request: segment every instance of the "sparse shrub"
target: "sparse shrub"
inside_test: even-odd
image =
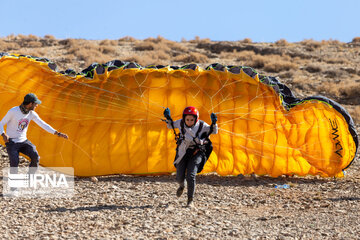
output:
[[[168,42],[164,41],[163,41],[159,42],[159,43],[155,45],[155,50],[158,51],[162,51],[168,53],[172,52],[171,51],[170,47],[168,46]]]
[[[89,40],[80,39],[74,40],[76,39],[68,39],[67,44],[66,44],[68,47],[68,53],[71,53],[77,55],[78,52],[86,50],[91,50],[98,49],[98,45],[93,42]]]
[[[125,36],[125,37],[119,39],[118,41],[123,42],[133,42],[138,41],[133,37],[129,36]]]
[[[323,71],[322,70],[321,66],[317,64],[310,64],[306,66],[305,69],[307,71],[311,73],[315,73]]]
[[[37,41],[31,41],[27,43],[26,46],[26,47],[31,48],[38,48],[42,47],[42,43]]]
[[[219,58],[222,59],[236,59],[238,58],[238,54],[236,50],[232,51],[234,52],[222,52],[219,54]]]
[[[359,91],[360,93],[360,83],[358,82],[354,82],[356,83],[347,84],[343,84],[343,85],[339,87],[339,91],[341,95],[345,97],[345,98],[358,99],[358,102],[355,104],[360,104]]]
[[[80,39],[76,39],[68,38],[70,39],[66,39],[59,41],[59,44],[67,46],[69,48],[81,48],[83,44],[86,44],[87,45],[88,40]]]
[[[339,57],[335,58],[331,58],[325,59],[325,62],[332,64],[346,64],[350,62],[345,58]]]
[[[360,37],[355,37],[352,39],[352,43],[360,43]]]
[[[321,43],[323,45],[340,45],[343,43],[338,40],[328,39],[330,40],[322,40]]]
[[[29,48],[25,49],[22,49],[17,52],[16,53],[24,55],[29,55],[35,57],[46,57],[46,50],[39,48],[41,49],[37,48],[33,49],[34,48]]]
[[[75,54],[74,54],[77,58],[79,60],[83,61],[83,63],[81,67],[83,67],[83,68],[88,66],[95,62],[100,63],[104,63],[113,60],[113,58],[112,56],[104,55],[96,49],[81,49]]]
[[[100,51],[104,54],[112,54],[116,53],[116,47],[105,45],[107,46],[102,46],[100,47]]]
[[[56,38],[52,35],[45,35],[44,38],[46,39],[55,40]]]
[[[248,38],[245,38],[245,39],[239,41],[239,42],[244,43],[252,43],[252,39]]]
[[[356,124],[360,124],[360,106],[353,106],[352,108],[348,109],[349,114],[350,114],[353,119],[355,123]]]
[[[139,51],[150,51],[155,49],[155,44],[152,42],[140,42],[136,44],[135,45],[134,50]]]
[[[239,51],[241,52],[237,52],[237,56],[236,60],[239,61],[245,61],[252,60],[256,54],[252,51]]]
[[[178,62],[187,63],[207,63],[209,59],[208,58],[206,55],[200,53],[194,52],[190,52],[189,54],[185,54],[179,55],[174,58],[174,61]]]
[[[5,37],[5,39],[9,41],[14,41],[16,38],[17,37],[13,34],[11,34]]]
[[[191,43],[209,43],[212,41],[208,38],[201,39],[199,36],[195,36],[195,39],[193,40],[188,41]]]
[[[299,66],[295,63],[287,61],[279,60],[275,61],[272,61],[265,64],[264,69],[265,71],[278,73],[278,72],[291,70],[292,69],[297,69],[298,67]]]
[[[167,42],[166,44],[171,50],[176,51],[184,52],[188,52],[188,48],[185,46],[177,42],[169,41],[171,42]]]
[[[141,57],[137,55],[135,55],[133,56],[126,57],[125,56],[124,61],[129,62],[135,62],[143,66],[145,65],[144,63],[149,60],[145,58],[147,57],[141,56]]]
[[[136,44],[135,45],[134,50],[139,51],[160,51],[164,52],[169,53],[171,52],[171,48],[166,45],[170,43],[170,41],[168,42],[164,41],[160,41],[156,43],[152,41],[147,41],[145,42],[140,42]]]
[[[156,52],[157,59],[164,60],[169,60],[169,53],[168,55],[165,51],[161,50]]]
[[[360,83],[358,82],[352,82],[350,83],[346,81],[337,81],[335,82],[328,82],[327,84],[323,84],[319,87],[318,91],[322,91],[335,97],[341,99],[349,104],[355,105],[359,105],[360,103],[360,98],[358,97],[360,89]]]
[[[250,66],[256,69],[260,69],[264,67],[266,62],[266,60],[264,56],[258,55],[255,55],[255,57],[254,55],[250,61],[249,67]]]
[[[116,46],[118,45],[118,41],[114,40],[110,40],[106,39],[104,40],[103,40],[98,44],[101,46]]]
[[[285,46],[289,45],[289,42],[288,41],[284,39],[281,39],[277,41],[274,43],[278,46]]]
[[[316,41],[312,39],[304,39],[304,40],[300,42],[303,45],[307,46],[307,50],[309,51],[313,51],[315,49],[319,48],[321,46],[321,42]]]
[[[29,34],[27,37],[28,40],[39,40],[39,37],[32,34]]]
[[[20,49],[20,45],[18,43],[11,41],[10,42],[8,41],[0,40],[0,52],[9,52]]]
[[[326,77],[333,78],[340,77],[343,73],[342,71],[337,69],[335,70],[331,69],[331,70],[324,71],[324,74],[326,74]]]
[[[164,42],[168,42],[171,40],[168,40],[162,37],[163,36],[159,36],[156,38],[152,38],[152,37],[145,39],[144,38],[144,42],[150,42],[157,43]]]
[[[294,75],[295,74],[294,69],[293,69],[286,71],[279,75],[280,78],[292,78]]]

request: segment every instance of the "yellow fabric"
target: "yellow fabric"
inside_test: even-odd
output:
[[[195,106],[200,111],[200,119],[210,123],[210,112],[216,112],[218,117],[219,133],[210,137],[213,142],[214,150],[204,168],[203,173],[216,171],[219,175],[234,175],[255,173],[261,175],[266,174],[274,177],[284,174],[335,176],[342,176],[342,169],[347,166],[354,157],[356,147],[345,120],[341,114],[328,104],[315,100],[302,102],[287,112],[281,104],[281,99],[272,87],[260,82],[258,76],[252,78],[243,72],[236,74],[198,68],[194,70],[152,69],[120,69],[108,71],[89,80],[81,76],[71,77],[52,71],[45,63],[24,57],[5,56],[0,59],[0,117],[2,118],[10,108],[21,103],[25,94],[33,91],[43,103],[36,109],[41,118],[58,130],[69,135],[69,141],[46,132],[33,123],[29,128],[28,137],[37,147],[41,157],[40,164],[46,167],[74,167],[76,176],[86,176],[116,174],[156,174],[174,172],[173,162],[176,148],[173,132],[169,130],[161,120],[164,107],[169,107],[174,120],[181,118],[182,110],[187,106]]]

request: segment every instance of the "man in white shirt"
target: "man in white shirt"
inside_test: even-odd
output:
[[[41,102],[34,93],[28,93],[24,98],[23,103],[19,106],[14,107],[10,109],[0,123],[0,133],[4,140],[10,161],[10,173],[17,173],[17,168],[19,164],[19,153],[22,153],[28,156],[31,160],[29,168],[33,170],[28,173],[34,173],[38,167],[40,158],[35,146],[28,140],[26,135],[30,121],[34,120],[35,123],[48,132],[64,138],[68,140],[68,136],[65,134],[57,131],[48,124],[42,120],[39,116],[34,110]],[[7,125],[7,128],[5,133],[4,126]]]

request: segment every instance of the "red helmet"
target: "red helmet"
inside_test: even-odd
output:
[[[196,120],[195,118],[195,123],[197,122],[199,118],[199,114],[198,110],[194,107],[192,106],[188,106],[190,107],[186,107],[183,112],[183,118],[185,121],[185,116],[187,115],[191,115],[195,116]]]

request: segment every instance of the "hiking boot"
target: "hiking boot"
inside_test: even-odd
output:
[[[179,186],[178,190],[177,188],[176,196],[179,197],[181,196],[184,190],[184,186]]]
[[[188,198],[187,205],[187,207],[192,208],[194,207],[193,198],[189,197],[191,198]]]

